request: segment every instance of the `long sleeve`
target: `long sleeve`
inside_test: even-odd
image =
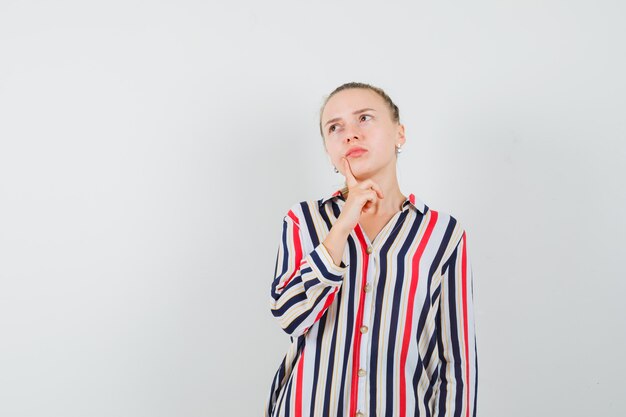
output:
[[[433,415],[441,417],[476,417],[477,381],[477,356],[473,296],[473,274],[467,248],[467,237],[464,230],[453,252],[443,265],[442,274],[440,303],[436,321],[437,331],[437,338],[440,360],[439,375],[439,388],[436,400],[437,412]]]
[[[342,262],[339,266],[334,264],[332,257],[321,242],[309,253],[304,253],[301,228],[299,220],[293,207],[283,218],[282,229],[282,236],[278,249],[274,277],[271,287],[270,308],[273,315],[278,321],[282,329],[293,338],[305,333],[313,324],[319,320],[330,305],[343,282],[343,275],[349,267]]]

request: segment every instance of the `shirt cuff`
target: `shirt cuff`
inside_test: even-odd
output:
[[[326,247],[320,242],[317,247],[307,256],[308,263],[315,273],[319,280],[327,285],[334,286],[342,285],[344,273],[348,270],[349,263],[347,266],[342,260],[339,266],[336,265]]]

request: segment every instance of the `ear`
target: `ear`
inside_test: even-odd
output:
[[[398,124],[398,127],[396,139],[396,144],[400,144],[402,147],[406,141],[405,134],[405,128],[403,124]]]

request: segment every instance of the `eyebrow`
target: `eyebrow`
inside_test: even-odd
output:
[[[375,109],[369,108],[365,108],[353,112],[352,114],[355,115],[362,113],[366,111],[376,111]],[[326,127],[329,124],[336,121],[341,120],[341,117],[337,117],[337,118],[330,119],[330,120],[326,122],[324,126]]]

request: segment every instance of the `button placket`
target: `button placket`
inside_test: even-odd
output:
[[[358,374],[360,381],[358,388],[357,410],[365,410],[366,406],[365,401],[366,387],[367,365],[370,359],[368,354],[369,348],[369,329],[368,325],[371,319],[372,287],[372,283],[377,261],[374,252],[373,246],[369,245],[365,251],[368,253],[369,259],[367,271],[366,284],[362,289],[365,293],[363,317],[359,330],[361,334],[360,359]]]

